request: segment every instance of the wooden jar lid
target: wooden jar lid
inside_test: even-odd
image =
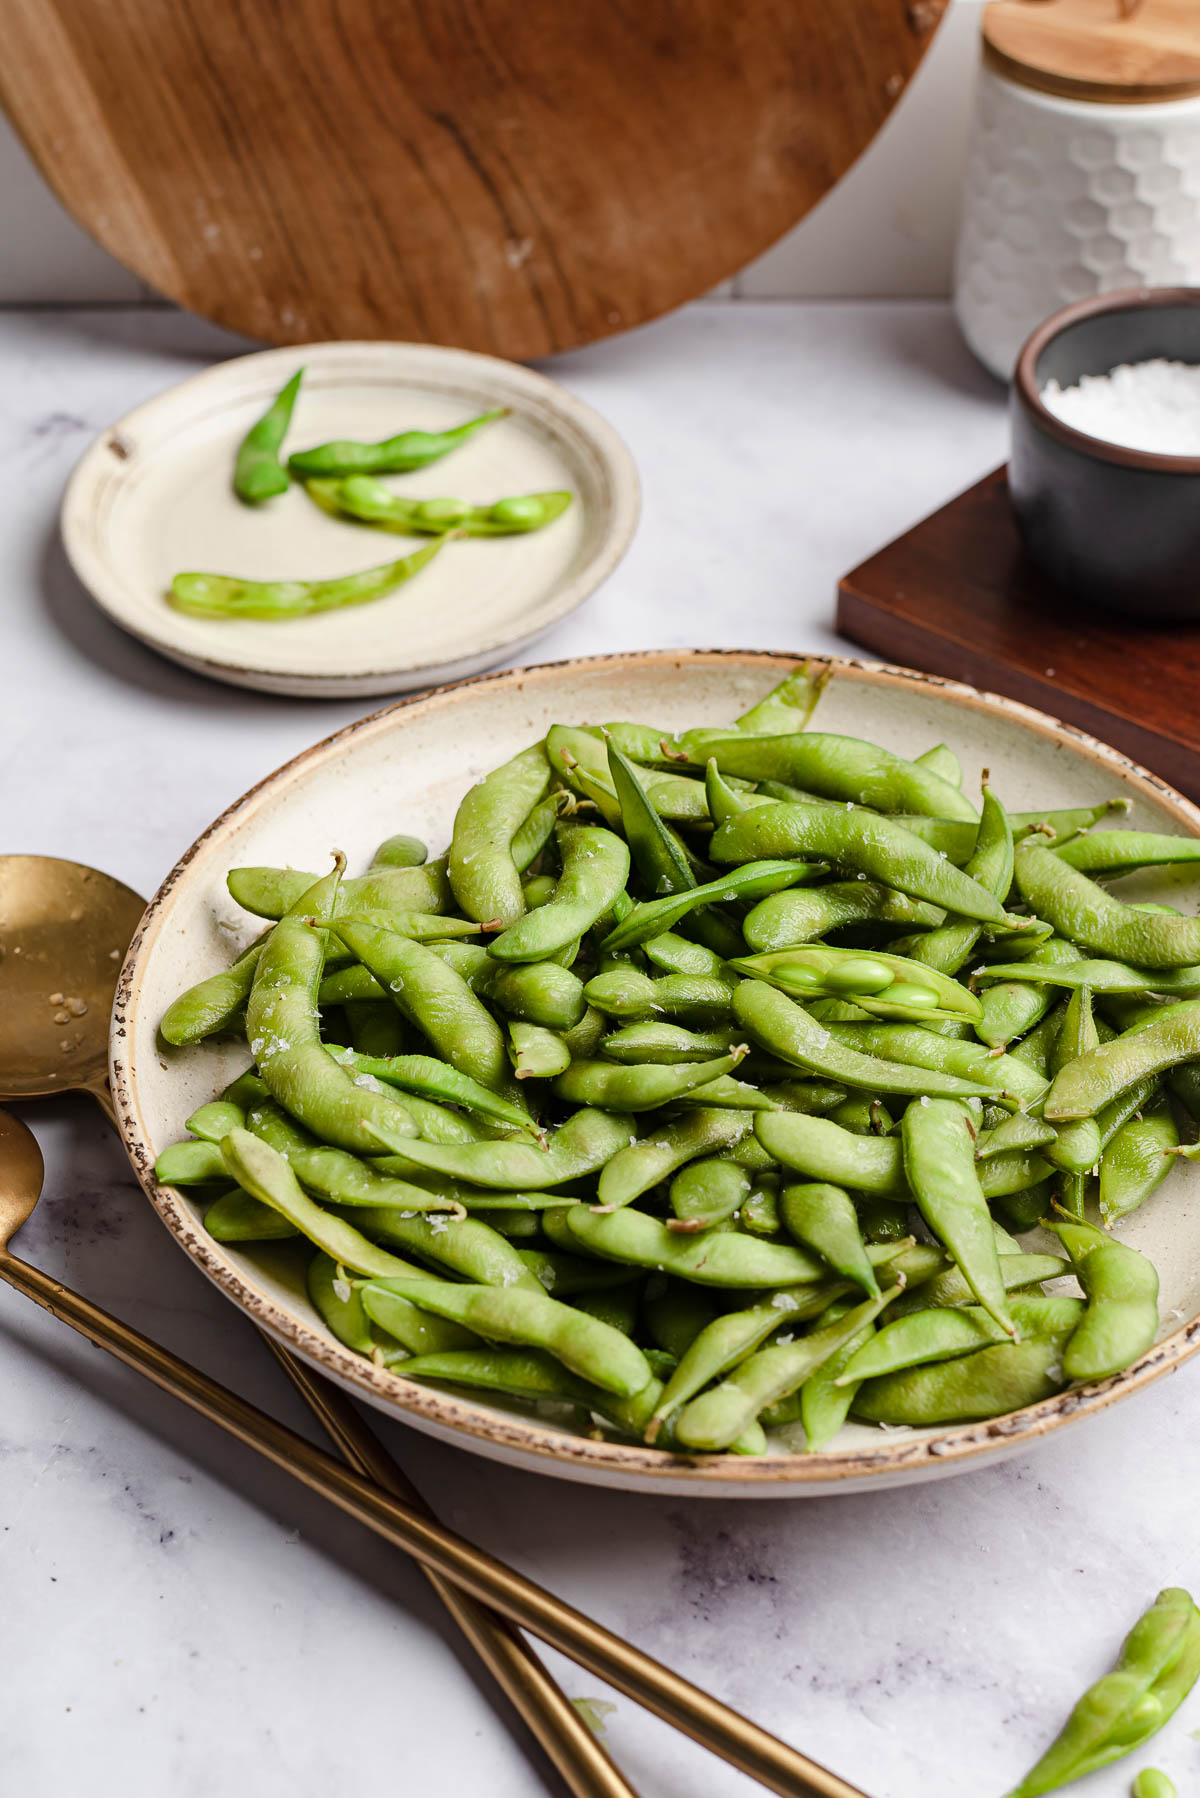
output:
[[[990,67],[1024,85],[1074,99],[1133,104],[1165,101],[1200,95],[1200,0],[1123,0],[1061,0],[994,0],[984,8],[983,31],[985,60]]]

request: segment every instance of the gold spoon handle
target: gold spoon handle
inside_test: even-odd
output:
[[[515,1708],[575,1798],[639,1798],[634,1788],[629,1784],[529,1644],[511,1622],[495,1614],[428,1565],[422,1567],[440,1600]],[[430,1508],[343,1392],[290,1353],[284,1346],[263,1332],[263,1339],[343,1457],[358,1473],[435,1522]],[[88,1089],[114,1128],[118,1128],[109,1085],[104,1079]]]
[[[448,1612],[515,1707],[575,1798],[638,1798],[636,1793],[516,1627],[464,1592],[426,1563],[421,1567]],[[360,1475],[399,1498],[406,1506],[432,1519],[433,1513],[344,1393],[266,1334],[262,1337],[341,1454]]]
[[[550,1645],[783,1798],[866,1798],[863,1793],[534,1583],[425,1516],[420,1515],[256,1407],[7,1250],[0,1250],[0,1277],[100,1345],[322,1495],[379,1536]]]

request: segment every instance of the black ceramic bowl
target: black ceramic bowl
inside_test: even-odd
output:
[[[1087,435],[1053,415],[1040,400],[1041,389],[1053,378],[1064,388],[1121,364],[1162,358],[1200,365],[1200,288],[1134,289],[1092,297],[1055,313],[1033,332],[1019,356],[1012,387],[1010,489],[1019,526],[1031,557],[1057,583],[1081,601],[1147,618],[1200,620],[1200,457],[1148,453]]]

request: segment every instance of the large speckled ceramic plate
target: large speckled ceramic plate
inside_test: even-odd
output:
[[[168,657],[202,674],[236,685],[306,698],[390,694],[477,672],[519,652],[595,590],[621,560],[637,524],[639,488],[632,457],[617,433],[594,411],[545,375],[497,358],[425,344],[337,342],[255,353],[219,364],[144,403],[99,436],[77,464],[63,499],[61,525],[65,549],[80,580],[117,624]],[[375,441],[407,428],[444,429],[499,406],[511,412],[439,462],[389,483],[411,497],[449,496],[481,503],[512,494],[567,489],[575,496],[566,513],[540,532],[510,537],[455,541],[411,582],[371,604],[283,621],[196,618],[171,609],[164,596],[175,573],[191,569],[258,579],[328,579],[404,556],[424,541],[351,524],[323,513],[298,485],[259,508],[240,503],[231,488],[234,451],[242,436],[301,362],[306,371],[285,448],[288,452],[340,437]]]
[[[156,1153],[182,1135],[185,1117],[245,1065],[245,1050],[228,1045],[164,1051],[155,1034],[161,1012],[182,987],[224,965],[257,926],[239,915],[224,887],[227,868],[253,862],[323,868],[334,845],[361,863],[384,834],[407,829],[440,847],[448,835],[456,803],[472,779],[562,721],[651,720],[667,728],[728,721],[765,692],[797,659],[791,656],[735,652],[661,653],[578,660],[477,679],[396,705],[315,746],[237,801],[186,854],[152,901],[123,971],[114,1014],[111,1071],[120,1129],[139,1178],[166,1224],[203,1271],[260,1325],[357,1395],[443,1439],[529,1469],[617,1487],[730,1497],[820,1495],[932,1478],[1013,1453],[1141,1388],[1200,1346],[1200,1171],[1180,1167],[1122,1230],[1122,1237],[1151,1254],[1162,1279],[1162,1329],[1157,1344],[1123,1375],[983,1425],[886,1433],[852,1424],[824,1451],[806,1456],[795,1432],[781,1431],[765,1458],[680,1457],[648,1448],[586,1438],[543,1418],[420,1386],[353,1355],[333,1341],[309,1306],[290,1255],[240,1252],[209,1239],[187,1194],[154,1182]],[[1135,826],[1200,835],[1200,810],[1111,749],[1024,706],[933,677],[850,661],[836,661],[818,715],[823,729],[864,734],[909,758],[945,739],[959,752],[971,787],[984,767],[1014,810],[1088,803],[1116,794],[1129,797]],[[1193,907],[1194,891],[1180,873],[1131,880],[1122,891]]]

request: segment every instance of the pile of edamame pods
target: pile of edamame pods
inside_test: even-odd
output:
[[[294,477],[323,512],[346,522],[404,536],[426,536],[433,540],[406,556],[343,576],[318,580],[257,580],[193,570],[175,575],[167,597],[173,608],[202,618],[284,620],[367,603],[386,596],[417,575],[454,538],[509,536],[537,531],[561,515],[572,501],[569,491],[553,491],[507,497],[482,505],[451,498],[412,499],[394,493],[377,476],[412,472],[432,465],[508,413],[508,407],[495,408],[439,433],[410,429],[376,443],[339,439],[282,457],[304,371],[299,368],[238,445],[233,468],[233,491],[245,505],[258,507],[288,491]]]
[[[823,681],[802,668],[729,726],[672,733],[638,723],[559,727],[472,786],[458,808],[448,853],[433,861],[412,837],[387,838],[364,874],[235,868],[228,891],[267,927],[231,967],[181,994],[161,1021],[164,1041],[180,1047],[223,1032],[245,1038],[252,1063],[158,1160],[159,1181],[195,1190],[212,1236],[233,1244],[297,1237],[313,1306],[341,1343],[414,1379],[570,1408],[582,1428],[685,1453],[762,1453],[769,1427],[798,1423],[809,1451],[829,1444],[845,1420],[918,1427],[992,1418],[1122,1370],[1152,1346],[1158,1326],[1156,1270],[1112,1229],[1153,1194],[1200,1120],[1200,919],[1125,902],[1099,883],[1134,869],[1200,860],[1200,840],[1093,826],[1124,803],[1010,815],[985,778],[977,810],[945,745],[908,762],[879,746],[809,726]]]

